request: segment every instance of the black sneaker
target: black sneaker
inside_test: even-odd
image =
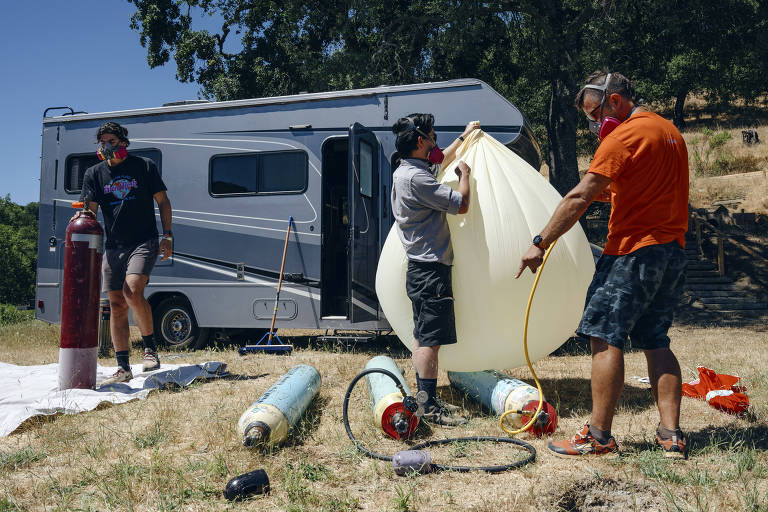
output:
[[[454,416],[448,411],[435,402],[431,405],[426,406],[422,419],[432,424],[444,426],[456,426],[465,424],[469,421],[465,418],[460,416]]]

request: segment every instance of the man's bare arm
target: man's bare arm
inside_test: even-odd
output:
[[[172,227],[172,210],[170,201],[167,195],[166,191],[159,191],[153,197],[158,205],[163,231],[166,232],[171,231]]]
[[[158,205],[162,225],[164,233],[171,232],[172,222],[172,210],[170,201],[165,190],[152,195]],[[160,243],[161,259],[165,260],[169,258],[172,252],[172,241],[166,238],[163,238]]]
[[[471,170],[469,166],[464,162],[460,161],[455,171],[459,178],[457,190],[462,197],[462,202],[457,214],[464,214],[468,212],[470,200],[470,187],[469,178]]]

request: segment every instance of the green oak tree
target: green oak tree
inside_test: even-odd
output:
[[[578,128],[587,126],[572,103],[584,77],[597,67],[621,71],[636,80],[646,100],[676,100],[675,117],[681,127],[684,99],[692,92],[755,98],[766,89],[760,75],[765,69],[765,8],[759,0],[723,0],[716,4],[706,0],[505,0],[487,2],[464,0],[309,0],[129,0],[137,7],[130,23],[138,32],[150,66],[164,65],[174,58],[179,81],[200,83],[203,97],[224,100],[470,77],[483,79],[521,108],[532,122],[550,166],[550,182],[563,194],[579,181],[576,156],[579,145]]]
[[[0,199],[0,269],[0,303],[13,304],[17,305],[24,304],[34,298],[37,252],[38,203],[30,203],[24,207],[14,203],[7,197]]]

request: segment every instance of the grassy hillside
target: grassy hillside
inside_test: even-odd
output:
[[[729,209],[768,215],[768,109],[733,106],[726,110],[709,105],[695,98],[688,109],[687,128],[682,132],[689,151],[690,185],[690,202],[695,208],[710,207],[714,203],[724,201]],[[579,168],[582,175],[588,168],[593,153],[597,146],[597,140],[593,135],[585,133],[581,136],[583,153],[579,158]],[[760,144],[743,144],[741,131],[746,129],[756,129],[760,138]],[[662,116],[671,119],[671,113],[662,107],[655,110]],[[543,172],[547,173],[546,165]]]
[[[695,207],[707,207],[718,201],[725,201],[730,208],[765,214],[768,214],[768,124],[757,127],[757,133],[762,135],[760,144],[746,144],[742,142],[742,128],[704,128],[687,131],[683,134],[689,150],[690,178],[690,202]]]

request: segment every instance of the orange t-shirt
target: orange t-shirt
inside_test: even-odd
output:
[[[619,126],[600,143],[588,171],[611,179],[610,189],[612,209],[609,221],[609,231],[604,253],[614,255],[625,255],[645,246],[668,243],[674,240],[684,247],[684,237],[688,224],[688,205],[689,177],[687,148],[681,134],[672,123],[651,112],[641,112],[633,115]]]

